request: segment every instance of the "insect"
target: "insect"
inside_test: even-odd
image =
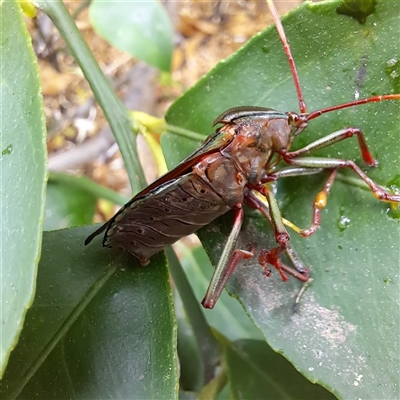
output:
[[[350,168],[369,188],[378,200],[393,203],[400,203],[400,195],[390,193],[372,180],[352,161],[346,159],[306,157],[311,153],[356,135],[363,160],[369,167],[378,165],[368,148],[362,132],[357,128],[345,128],[327,135],[295,151],[290,151],[293,141],[307,126],[310,121],[329,112],[368,103],[400,99],[400,94],[388,94],[361,99],[311,112],[307,111],[295,63],[279,17],[272,0],[267,0],[279,36],[288,59],[297,93],[300,112],[282,112],[262,107],[238,107],[229,109],[215,119],[214,125],[221,125],[204,143],[201,147],[186,158],[175,168],[151,184],[134,197],[106,223],[85,240],[86,245],[97,235],[105,231],[103,245],[107,247],[122,248],[137,257],[142,265],[149,265],[151,257],[182,237],[194,232],[230,210],[234,211],[234,223],[202,304],[206,308],[213,308],[231,274],[242,259],[255,256],[253,248],[246,250],[236,248],[244,216],[243,204],[261,212],[272,225],[277,247],[262,250],[258,255],[258,260],[266,275],[270,274],[269,264],[276,268],[284,281],[291,275],[304,282],[308,281],[310,273],[292,247],[275,196],[266,184],[284,177],[317,174],[323,171],[329,171],[329,175],[323,187],[314,200],[311,226],[307,229],[294,228],[304,237],[312,235],[321,223],[321,210],[326,206],[329,193],[339,169]],[[294,266],[288,266],[280,260],[284,252]],[[281,169],[282,162],[288,164]]]

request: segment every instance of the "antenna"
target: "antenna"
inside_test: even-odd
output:
[[[279,36],[282,42],[285,53],[286,53],[291,70],[293,79],[296,89],[299,102],[299,108],[301,113],[306,113],[307,111],[303,96],[298,74],[294,60],[291,53],[290,47],[287,40],[279,15],[273,2],[273,0],[266,0],[267,4],[269,8],[276,28]]]

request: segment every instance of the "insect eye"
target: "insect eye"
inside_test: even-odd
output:
[[[300,119],[298,114],[292,113],[288,113],[288,121],[289,125],[296,125],[298,123],[299,119]]]

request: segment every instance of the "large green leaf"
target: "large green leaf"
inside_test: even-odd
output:
[[[85,399],[91,398],[174,399],[177,392],[176,331],[170,284],[163,254],[156,257],[150,267],[140,268],[134,258],[122,252],[103,249],[98,238],[86,249],[83,244],[84,239],[94,227],[86,227],[46,232],[43,239],[43,253],[38,272],[37,292],[34,304],[28,312],[25,325],[18,345],[12,353],[1,387],[2,398]]]
[[[46,135],[37,67],[31,44],[31,40],[24,23],[20,6],[11,0],[0,3],[0,36],[1,66],[0,89],[1,129],[1,244],[2,250],[1,271],[1,338],[0,377],[3,373],[11,350],[16,345],[19,333],[22,327],[26,311],[31,304],[34,293],[37,265],[40,253],[42,225],[44,206],[46,174],[46,156],[45,139]]]
[[[303,239],[292,233],[292,242],[303,259],[310,267],[315,280],[307,290],[297,313],[293,313],[294,299],[301,285],[293,279],[286,283],[281,282],[277,272],[269,279],[264,278],[256,257],[238,267],[228,287],[238,298],[273,348],[285,355],[309,379],[320,383],[341,397],[376,398],[396,398],[398,394],[399,348],[399,223],[389,211],[388,204],[377,201],[370,193],[342,182],[335,182],[327,208],[323,211],[321,228],[310,239]],[[400,27],[398,17],[400,10],[400,2],[383,1],[377,3],[376,12],[368,17],[365,25],[361,25],[353,18],[336,13],[337,2],[305,4],[284,19],[284,25],[298,70],[308,109],[313,110],[353,100],[359,93],[360,97],[399,92],[400,61],[399,44]],[[221,63],[195,86],[173,104],[166,115],[169,123],[209,135],[213,119],[227,108],[240,105],[266,106],[285,111],[299,109],[286,57],[273,27],[255,37],[232,57]],[[294,143],[296,148],[346,126],[357,126],[365,133],[368,144],[381,165],[375,169],[367,168],[368,175],[383,185],[398,184],[400,166],[398,117],[400,112],[400,102],[388,101],[353,108],[325,115],[312,122]],[[312,199],[322,186],[327,174],[312,177],[292,178],[280,181],[277,186],[279,203],[284,216],[304,228],[310,224]],[[244,249],[255,243],[258,249],[273,247],[274,241],[268,223],[251,211],[247,216],[239,244]],[[233,217],[228,215],[211,225],[200,235],[214,264],[219,257],[223,243],[232,225]],[[169,133],[162,139],[167,158],[175,166],[197,144]],[[353,138],[321,151],[317,155],[352,159],[362,166],[357,140]]]
[[[173,47],[173,29],[167,13],[163,5],[158,1],[145,1],[107,2],[95,0],[91,3],[90,10],[90,18],[93,25],[99,34],[114,46],[125,51],[149,64],[162,70],[169,71],[170,67]]]
[[[85,176],[77,176],[61,173],[51,172],[47,186],[46,199],[46,217],[43,225],[44,230],[54,230],[74,226],[78,226],[91,223],[95,212],[96,202],[98,198],[105,199],[117,204],[122,205],[126,203],[127,199],[112,190],[95,183]]]
[[[92,223],[95,211],[97,198],[93,194],[89,193],[83,189],[69,185],[63,182],[55,182],[49,181],[47,185],[46,200],[46,216],[43,227],[44,230],[54,230],[74,226],[78,226]]]
[[[316,399],[332,400],[336,398],[320,386],[312,384],[307,380],[286,360],[278,354],[273,352],[269,346],[263,341],[251,340],[243,340],[231,343],[227,343],[225,351],[225,363],[230,384],[231,392],[231,399],[272,399],[276,400],[281,399],[285,400],[292,399],[298,400],[303,399],[309,400]]]

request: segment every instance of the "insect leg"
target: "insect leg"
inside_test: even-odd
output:
[[[334,168],[323,189],[319,192],[315,198],[313,206],[313,214],[311,227],[307,229],[300,229],[296,226],[288,221],[285,222],[286,226],[290,227],[302,236],[307,237],[314,233],[320,224],[320,211],[327,206],[327,197],[337,173],[336,169]],[[274,181],[281,178],[293,176],[302,176],[320,173],[325,169],[323,168],[292,167],[288,167],[267,175],[260,181],[263,183]]]
[[[305,282],[309,280],[310,272],[298,255],[293,246],[289,243],[285,252],[288,257],[292,263],[295,267],[295,271],[293,268],[289,267],[282,263],[282,269],[299,280]]]
[[[290,275],[294,276],[297,279],[304,282],[308,280],[310,275],[308,270],[303,262],[300,258],[292,245],[288,242],[286,246],[285,252],[295,268],[290,267],[280,261],[280,268],[277,269],[281,272],[285,272]],[[272,220],[268,203],[260,198],[252,191],[247,194],[246,199],[246,204],[252,208],[259,210],[273,226]],[[261,257],[261,261],[260,263],[263,267],[267,276],[270,273],[267,265],[268,261],[266,261],[268,251],[262,250],[260,255]],[[288,278],[285,276],[284,281]]]
[[[295,302],[293,306],[293,312],[296,313],[298,309],[301,298],[308,287],[313,281],[315,279],[311,278],[303,284],[302,287],[296,297]]]
[[[306,158],[298,158],[286,161],[297,166],[315,168],[335,169],[342,168],[351,168],[369,187],[376,198],[382,201],[394,203],[400,203],[400,194],[392,194],[385,190],[377,184],[370,178],[351,160],[340,159],[318,158],[308,157]],[[333,184],[334,177],[333,176],[332,182]]]
[[[285,161],[302,156],[303,156],[319,149],[324,148],[338,142],[351,137],[357,135],[359,145],[363,159],[366,164],[370,166],[378,166],[378,161],[374,159],[368,148],[363,134],[359,128],[353,128],[349,127],[335,132],[315,141],[304,147],[296,151],[291,152],[287,152],[282,154]]]
[[[296,176],[294,177],[316,174],[321,172],[325,169],[321,168],[316,168],[296,167],[285,167],[275,172],[266,174],[265,176],[261,178],[261,182],[264,183],[272,182],[282,178]]]
[[[327,198],[329,193],[337,174],[337,169],[333,169],[326,182],[323,189],[317,194],[314,200],[313,207],[313,211],[312,222],[310,228],[306,229],[300,229],[292,223],[290,226],[293,229],[299,234],[304,237],[308,237],[312,235],[317,229],[320,225],[321,221],[321,210],[325,208],[327,204]]]
[[[363,158],[366,163],[371,166],[377,166],[378,162],[373,157],[368,149],[365,139],[361,131],[357,128],[346,128],[333,133],[325,137],[315,141],[304,147],[296,151],[283,153],[281,154],[286,162],[299,167],[320,168],[330,169],[341,168],[352,168],[359,176],[370,188],[376,198],[382,201],[400,203],[400,195],[389,193],[378,185],[371,179],[352,161],[341,159],[313,158],[297,158],[311,152],[325,147],[350,137],[357,134],[360,149]]]
[[[244,216],[242,205],[238,204],[235,208],[235,218],[233,227],[228,237],[227,242],[217,266],[214,272],[205,296],[202,302],[203,307],[208,308],[213,308],[219,297],[228,279],[240,261],[244,258],[251,258],[254,254],[251,252],[243,250],[235,249],[240,231],[243,222]]]
[[[285,267],[282,266],[282,262],[280,260],[280,255],[285,252],[288,246],[290,237],[284,226],[282,217],[276,200],[271,191],[261,184],[253,188],[263,195],[267,199],[269,211],[270,221],[273,227],[275,234],[275,239],[278,245],[279,246],[270,250],[271,251],[262,250],[259,257],[259,263],[265,270],[266,275],[268,276],[270,272],[268,266],[269,263],[277,269],[281,276],[283,281],[286,281],[288,278],[284,271]],[[286,271],[292,275],[291,271]]]

